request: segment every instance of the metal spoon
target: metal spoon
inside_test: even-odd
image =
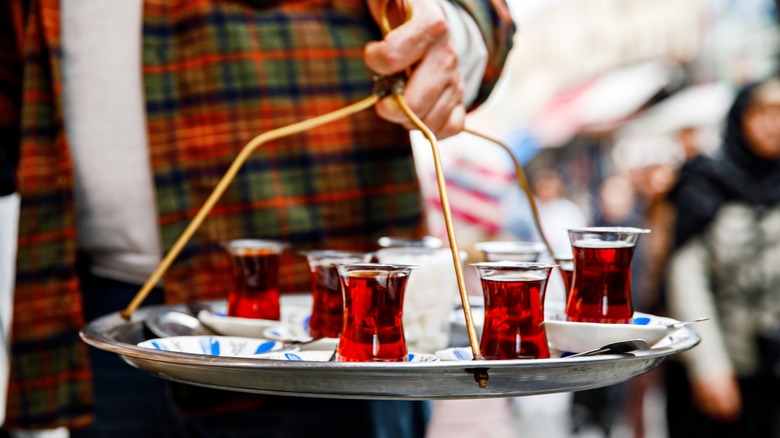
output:
[[[708,317],[702,317],[704,318],[700,318],[672,323],[667,324],[667,327],[672,328],[678,329],[688,325],[691,324],[708,320],[711,319]]]
[[[156,336],[163,338],[177,336],[191,336],[214,335],[215,333],[201,324],[199,320],[193,316],[182,312],[176,311],[167,310],[156,312],[149,315],[144,321],[144,325]]]
[[[688,325],[699,322],[709,320],[709,317],[700,318],[682,321],[678,321],[670,323],[666,323],[658,324],[664,327],[669,328],[679,329]],[[633,323],[636,325],[651,325],[651,319],[648,317],[639,317],[635,318]]]
[[[305,345],[310,344],[326,338],[323,337],[315,337],[317,338],[312,338],[307,340],[287,339],[280,339],[279,341],[286,345],[297,346]]]
[[[607,344],[599,348],[575,354],[567,357],[570,358],[588,356],[603,354],[620,354],[647,348],[647,342],[641,339],[633,339],[620,341]]]

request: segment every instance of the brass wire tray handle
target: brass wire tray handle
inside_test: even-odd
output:
[[[336,111],[260,134],[243,147],[215,188],[149,278],[123,311],[107,315],[88,324],[81,332],[82,339],[92,346],[119,354],[127,362],[147,372],[167,379],[216,388],[270,394],[341,398],[434,399],[514,396],[586,389],[620,382],[658,366],[665,356],[687,350],[699,342],[699,336],[688,328],[678,330],[669,346],[637,352],[629,356],[610,355],[583,359],[487,360],[481,354],[451,215],[437,142],[433,133],[410,109],[402,94],[405,83],[405,73],[376,78],[373,95]],[[203,222],[253,151],[267,142],[311,129],[349,116],[372,107],[383,98],[392,98],[413,124],[430,142],[447,234],[465,319],[467,336],[475,360],[464,362],[379,363],[290,362],[249,358],[219,357],[153,350],[135,346],[144,339],[142,322],[150,310],[166,307],[176,311],[184,306],[154,306],[138,309]],[[536,227],[549,251],[553,253],[540,225],[539,215],[521,165],[508,147],[499,141],[474,131],[466,131],[503,147],[514,163],[518,180],[530,203]],[[386,34],[391,28],[386,16],[389,0],[383,0],[381,26]],[[404,3],[408,21],[411,14],[410,5]]]

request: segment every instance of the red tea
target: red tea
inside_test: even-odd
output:
[[[573,266],[566,266],[566,268],[562,265],[558,267],[563,274],[563,279],[565,291],[566,301],[567,303],[569,298],[571,290],[573,274],[574,273]]]
[[[485,300],[485,320],[480,346],[482,354],[488,359],[520,359],[549,358],[550,354],[545,332],[541,324],[544,319],[543,302],[546,279],[534,276],[527,279],[496,279],[481,279]]]
[[[228,296],[228,316],[274,320],[280,320],[280,294],[278,285],[279,255],[277,251],[273,249],[242,248],[232,250],[231,258],[235,286]]]
[[[311,337],[322,337],[338,338],[341,331],[343,323],[344,306],[343,297],[340,287],[338,270],[334,264],[329,266],[317,266],[312,269],[311,274],[313,301],[313,310],[309,325]]]
[[[404,292],[409,275],[405,273],[392,273],[376,270],[359,270],[348,272],[348,278],[342,278],[342,285],[344,293],[344,320],[337,352],[338,361],[358,362],[365,361],[406,361],[407,353],[402,322]]]
[[[575,267],[570,295],[566,308],[568,320],[578,322],[613,323],[629,323],[633,315],[633,307],[630,284],[631,278],[630,264],[633,256],[635,246],[624,242],[605,242],[583,243],[575,242],[573,246],[575,261]]]

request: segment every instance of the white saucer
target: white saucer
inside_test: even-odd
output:
[[[648,348],[654,347],[678,329],[667,325],[678,321],[673,319],[635,312],[633,320],[637,323],[627,324],[587,323],[566,321],[566,314],[557,314],[549,317],[543,322],[550,347],[561,352],[576,353],[599,348],[606,344],[622,340],[641,339],[647,342]]]
[[[196,354],[202,354],[216,356],[249,357],[284,348],[282,342],[238,337],[218,336],[178,336],[163,338],[151,339],[136,344],[140,347],[158,350]]]
[[[305,294],[287,294],[280,297],[281,315],[281,321],[227,316],[224,312],[205,310],[201,310],[197,316],[201,323],[220,335],[259,338],[263,338],[263,330],[283,324],[288,326],[299,336],[308,336],[308,325],[311,314],[312,300],[311,295]]]
[[[288,326],[283,324],[277,324],[268,328],[263,331],[263,338],[286,343],[295,343],[297,342],[304,343],[298,346],[301,351],[316,350],[328,350],[332,351],[336,349],[339,342],[339,338],[323,338],[316,340],[307,334],[302,335],[299,331],[294,330]]]
[[[436,351],[435,356],[444,361],[468,361],[473,360],[473,355],[472,351],[470,347],[454,347],[442,350]]]

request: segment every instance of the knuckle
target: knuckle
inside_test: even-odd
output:
[[[372,70],[380,74],[388,74],[396,72],[401,69],[396,67],[400,61],[400,57],[397,51],[392,50],[386,45],[377,45],[368,45],[364,53],[364,59],[367,66]]]
[[[438,39],[447,36],[449,32],[448,25],[444,17],[434,17],[429,24],[427,33],[432,37]]]
[[[380,53],[380,60],[385,70],[383,73],[392,73],[397,71],[402,68],[401,61],[402,57],[400,53],[394,50],[385,50]]]
[[[404,91],[404,98],[409,109],[416,114],[419,115],[424,108],[423,101],[420,97],[420,93],[416,92],[408,92]]]
[[[451,83],[453,87],[458,94],[462,95],[465,89],[465,80],[461,72],[459,71],[453,76],[452,81],[452,83]]]
[[[453,112],[447,121],[445,125],[444,130],[449,136],[454,135],[462,131],[464,127],[465,123],[465,119],[464,114],[461,106],[454,108]]]
[[[441,64],[445,69],[450,71],[454,70],[458,71],[458,56],[454,49],[451,45],[447,45],[445,49],[443,49],[441,56]]]

